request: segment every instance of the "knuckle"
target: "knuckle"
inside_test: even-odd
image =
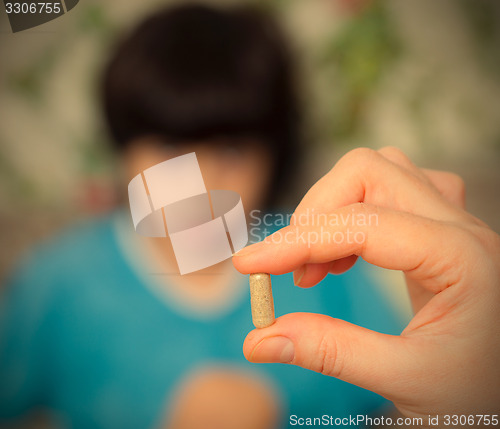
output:
[[[339,351],[339,344],[334,337],[333,337],[325,332],[319,343],[315,363],[313,369],[319,373],[337,378],[341,378],[343,371],[343,362],[340,358],[341,354]]]
[[[429,181],[421,169],[401,150],[399,148],[390,146],[382,149],[381,155],[385,157],[389,161],[400,167],[407,175],[409,174],[412,179],[415,183],[420,182],[424,182],[428,183]]]
[[[413,166],[413,164],[410,159],[403,151],[396,147],[392,146],[388,146],[377,151],[383,156],[389,160],[399,165],[408,167]]]
[[[374,158],[379,155],[375,150],[368,148],[364,147],[360,147],[352,150],[345,154],[341,160],[345,162],[349,163],[365,165],[373,162]]]
[[[447,172],[449,177],[449,180],[457,187],[465,188],[465,183],[461,176],[455,173],[451,172]]]
[[[465,183],[462,177],[455,173],[447,171],[442,171],[443,176],[442,180],[446,182],[449,188],[462,191],[463,190],[465,190]]]
[[[489,254],[498,254],[500,251],[500,235],[495,232],[488,227],[484,226],[477,226],[477,235],[480,241],[486,248]]]
[[[455,195],[460,201],[464,201],[465,199],[465,192],[466,188],[464,180],[457,174],[453,173],[449,173],[449,179],[450,186],[453,191]]]
[[[445,172],[443,179],[444,192],[443,195],[450,201],[454,204],[462,208],[465,208],[466,194],[466,188],[464,180],[458,175],[454,173],[449,172]]]
[[[378,152],[384,155],[389,155],[387,156],[393,155],[398,157],[402,157],[406,158],[406,154],[401,150],[398,148],[394,146],[386,146],[382,148],[378,151]]]

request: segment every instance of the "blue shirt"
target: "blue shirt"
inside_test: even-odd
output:
[[[1,302],[0,331],[0,421],[10,421],[37,407],[52,410],[63,427],[82,428],[148,428],[160,424],[174,395],[174,388],[195,369],[208,365],[231,366],[259,374],[275,386],[283,406],[282,424],[286,428],[291,414],[301,417],[319,417],[326,414],[338,417],[372,412],[385,403],[384,399],[373,393],[341,381],[297,367],[281,364],[250,364],[242,354],[243,339],[252,328],[247,276],[242,276],[236,286],[241,292],[228,307],[214,314],[194,315],[181,308],[174,300],[163,299],[147,285],[141,273],[131,265],[125,254],[116,228],[122,213],[114,215],[75,227],[32,251],[10,278]],[[364,270],[361,263],[342,276],[328,276],[319,286],[309,289],[294,288],[291,275],[272,276],[276,316],[292,312],[312,312],[330,315],[384,333],[399,334],[404,325]]]

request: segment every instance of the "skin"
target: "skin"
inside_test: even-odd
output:
[[[146,169],[166,160],[195,151],[207,190],[224,189],[236,191],[241,197],[246,213],[261,206],[270,178],[272,158],[262,143],[250,140],[236,144],[228,140],[196,141],[181,144],[169,143],[155,136],[146,136],[128,143],[122,163],[126,177],[130,180]],[[230,260],[228,260],[202,270],[182,276],[176,275],[169,276],[169,283],[175,287],[178,294],[183,295],[187,304],[197,306],[207,306],[216,305],[234,291],[235,272]],[[168,238],[148,238],[138,237],[147,249],[149,258],[164,272],[174,274],[178,272],[172,247]]]
[[[271,157],[264,144],[258,141],[250,140],[235,144],[227,139],[223,139],[208,141],[194,141],[181,144],[167,143],[154,135],[135,140],[128,144],[123,159],[123,163],[126,174],[129,180],[146,169],[160,162],[195,151],[207,189],[229,189],[238,192],[241,196],[247,212],[260,206],[269,183],[272,164]]]
[[[191,429],[195,428],[218,429],[274,429],[278,427],[280,407],[273,392],[266,383],[253,374],[247,374],[243,372],[229,369],[215,368],[202,371],[185,380],[174,395],[174,402],[166,414],[167,425],[165,427],[169,429]]]
[[[265,382],[259,380],[252,374],[246,374],[234,369],[220,367],[207,369],[194,374],[183,381],[177,392],[172,395],[173,402],[168,404],[164,427],[171,429],[195,428],[218,429],[241,427],[251,429],[269,429],[276,427],[279,414],[279,404],[275,394]],[[123,158],[123,165],[126,177],[130,180],[145,169],[171,158],[192,152],[196,153],[205,184],[207,189],[227,189],[237,191],[241,196],[246,212],[260,207],[269,184],[272,159],[262,144],[250,141],[240,145],[231,145],[229,141],[194,142],[181,145],[169,144],[153,136],[135,140],[129,144]],[[167,274],[164,286],[174,290],[177,297],[194,310],[218,305],[239,291],[235,287],[237,273],[229,260],[191,274],[179,276],[172,248],[168,238],[137,237],[142,243],[141,249],[153,263],[155,270]]]
[[[235,266],[241,273],[262,272],[281,274],[293,271],[296,284],[302,287],[313,286],[329,273],[341,273],[350,268],[359,256],[374,265],[404,273],[415,314],[400,336],[393,336],[377,333],[334,318],[316,314],[298,313],[282,316],[270,327],[249,332],[242,351],[250,362],[282,362],[304,367],[369,389],[391,400],[405,417],[441,416],[448,414],[498,414],[500,410],[500,337],[497,332],[500,321],[500,237],[482,222],[464,210],[464,184],[460,178],[450,173],[419,169],[399,150],[390,147],[377,151],[362,148],[349,152],[331,170],[311,188],[295,211],[295,221],[308,210],[331,215],[352,214],[377,215],[378,223],[370,225],[290,225],[263,241],[243,249],[232,258]],[[331,233],[352,231],[362,233],[361,243],[318,243],[309,245],[299,240],[285,239],[287,233],[318,232],[321,226]]]

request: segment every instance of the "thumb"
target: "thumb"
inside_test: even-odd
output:
[[[275,324],[267,328],[254,330],[247,336],[243,348],[244,356],[252,363],[289,363],[337,378],[375,392],[392,400],[401,398],[402,393],[408,390],[408,382],[416,380],[415,365],[415,353],[411,339],[406,337],[394,336],[378,333],[341,320],[318,314],[304,313],[291,313],[278,318]]]

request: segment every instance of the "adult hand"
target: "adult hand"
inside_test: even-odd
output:
[[[341,273],[350,268],[359,256],[374,265],[404,272],[415,314],[400,336],[380,334],[337,319],[318,314],[298,313],[281,316],[272,327],[251,331],[244,343],[244,354],[251,362],[279,362],[293,364],[335,377],[373,391],[389,399],[406,416],[498,413],[500,406],[500,237],[479,220],[464,210],[464,188],[462,180],[450,173],[418,169],[399,149],[385,148],[379,151],[356,149],[347,154],[321,179],[308,192],[295,211],[291,224],[265,239],[238,252],[233,258],[234,265],[242,273],[265,272],[277,275],[293,271],[296,284],[303,287],[313,286],[329,273]]]

